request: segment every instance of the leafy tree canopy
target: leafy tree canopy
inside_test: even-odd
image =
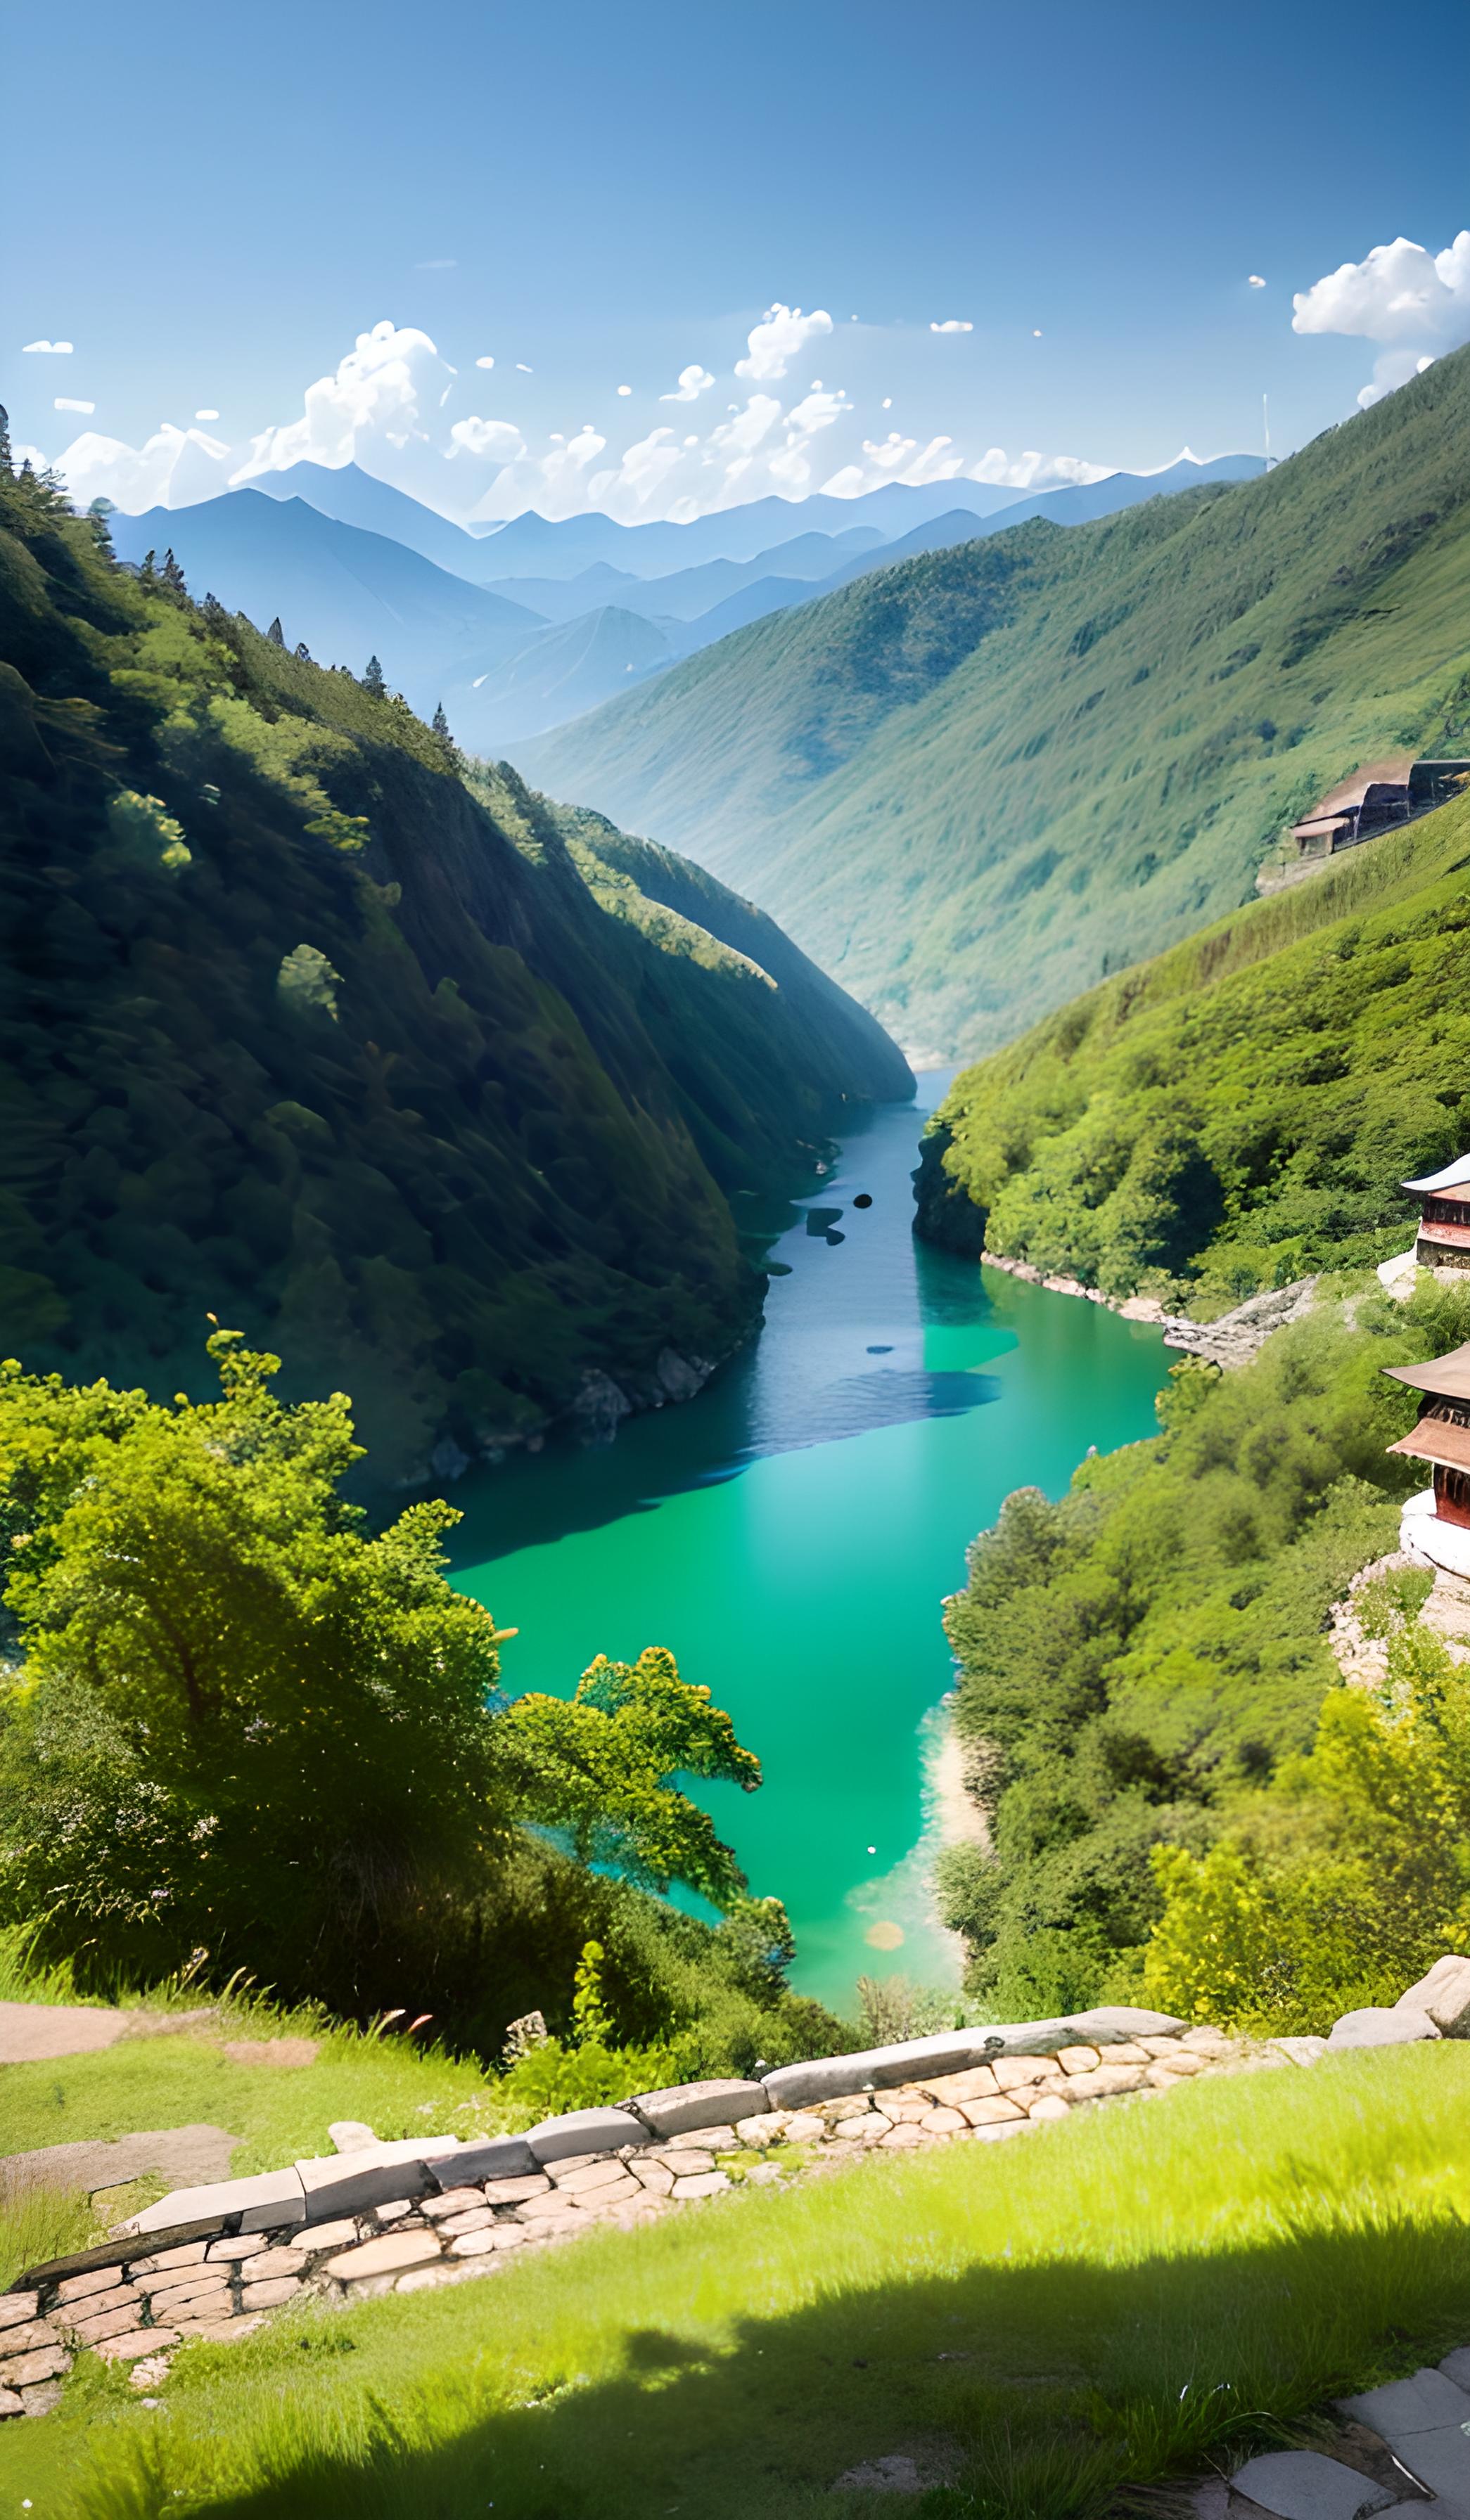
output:
[[[205,1950],[216,1967],[246,1965],[315,1993],[337,1988],[416,1916],[483,1900],[531,1822],[569,1833],[578,1857],[666,1889],[676,1878],[730,1906],[746,1886],[732,1855],[673,1781],[676,1772],[758,1783],[758,1766],[705,1690],[682,1683],[669,1653],[651,1650],[633,1668],[597,1659],[570,1704],[539,1696],[507,1707],[498,1689],[501,1630],[444,1579],[443,1534],[459,1517],[442,1502],[416,1503],[379,1533],[340,1491],[359,1453],[345,1397],[285,1406],[271,1389],[279,1361],[220,1328],[208,1340],[220,1396],[200,1404],[0,1370],[0,1537],[10,1545],[5,1601],[16,1650],[0,1698],[0,1904],[12,1918],[44,1918],[55,1948],[98,1953],[146,1974]],[[753,1957],[731,1946],[731,1967],[753,1975]]]

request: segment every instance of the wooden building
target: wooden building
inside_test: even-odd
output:
[[[1419,1266],[1438,1268],[1470,1268],[1470,1155],[1459,1157],[1431,1176],[1405,1182],[1401,1187],[1421,1199],[1421,1214],[1414,1255]]]
[[[1388,1448],[1389,1453],[1426,1462],[1432,1465],[1435,1520],[1470,1531],[1470,1342],[1443,1357],[1419,1366],[1388,1367],[1384,1372],[1421,1393],[1419,1416],[1412,1432]],[[1414,1535],[1420,1546],[1428,1535]]]
[[[1447,802],[1470,785],[1470,759],[1423,759],[1379,764],[1345,783],[1290,830],[1287,843],[1300,861],[1313,862],[1338,853]]]

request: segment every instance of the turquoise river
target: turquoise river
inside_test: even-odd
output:
[[[923,1117],[944,1080],[921,1078],[919,1105],[880,1107],[849,1130],[831,1173],[775,1244],[765,1326],[758,1340],[694,1401],[635,1419],[607,1447],[556,1449],[462,1480],[454,1580],[521,1633],[503,1651],[504,1686],[568,1692],[596,1651],[631,1660],[646,1643],[670,1646],[686,1679],[707,1684],[763,1764],[764,1785],[753,1796],[717,1784],[702,1794],[758,1892],[783,1898],[799,1939],[794,1983],[845,2009],[860,1971],[955,1984],[958,1949],[932,1919],[926,1879],[955,1764],[942,1757],[952,1668],[941,1623],[942,1598],[964,1582],[966,1548],[1013,1488],[1032,1483],[1059,1495],[1082,1456],[1146,1436],[1168,1363],[1158,1331],[915,1242],[910,1183]]]

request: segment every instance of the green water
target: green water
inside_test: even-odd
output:
[[[797,1986],[845,2007],[859,1970],[955,1983],[958,1949],[931,1918],[925,1882],[937,1825],[934,1769],[952,1668],[941,1626],[941,1598],[963,1582],[966,1546],[1019,1484],[1058,1494],[1091,1444],[1103,1451],[1150,1432],[1167,1363],[1158,1331],[914,1243],[909,1179],[931,1081],[920,1105],[878,1110],[845,1140],[839,1165],[774,1248],[791,1275],[774,1279],[759,1341],[695,1401],[634,1421],[607,1448],[555,1450],[462,1481],[455,1581],[522,1632],[503,1651],[505,1687],[568,1691],[597,1650],[629,1660],[650,1642],[671,1647],[686,1678],[709,1686],[765,1770],[758,1795],[716,1785],[702,1794],[758,1890],[783,1898],[798,1935]]]

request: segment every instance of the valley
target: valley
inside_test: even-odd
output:
[[[1060,532],[1040,519],[871,573],[824,599],[751,626],[588,718],[520,749],[527,774],[688,852],[755,895],[922,1060],[997,1049],[1050,1010],[1246,901],[1281,832],[1355,765],[1392,751],[1459,751],[1470,664],[1463,602],[1470,462],[1470,352],[1458,351],[1256,481],[1196,489]]]

